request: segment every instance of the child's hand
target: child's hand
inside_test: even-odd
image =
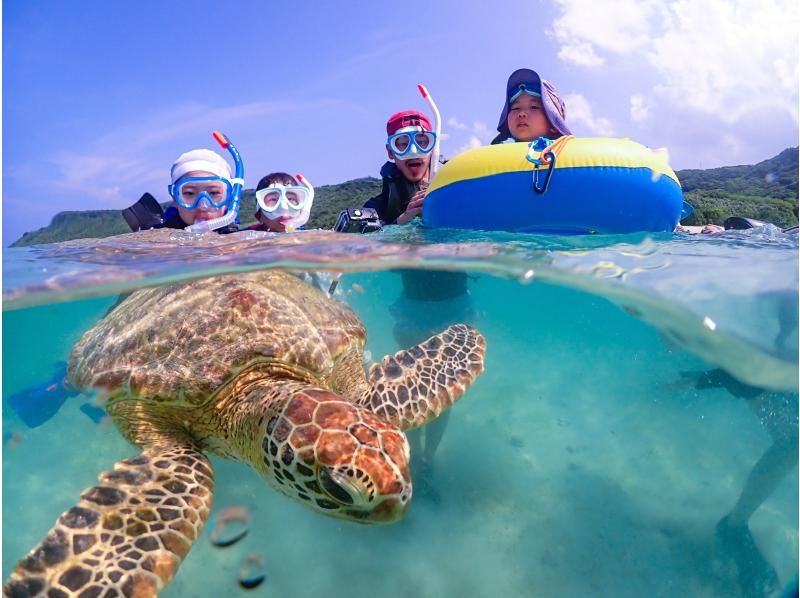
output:
[[[405,212],[398,217],[396,222],[401,225],[405,224],[414,218],[422,214],[423,203],[427,191],[423,189],[415,193],[412,197],[407,207]]]

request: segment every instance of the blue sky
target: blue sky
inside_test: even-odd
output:
[[[215,2],[6,0],[3,4],[2,168],[3,246],[47,223],[57,211],[126,207],[147,190],[165,202],[170,164],[181,152],[198,147],[216,148],[210,133],[219,128],[237,145],[244,159],[248,187],[271,170],[302,171],[313,184],[330,184],[377,173],[385,158],[385,120],[392,111],[427,108],[415,86],[423,81],[440,106],[444,121],[442,153],[447,157],[493,138],[508,75],[518,67],[531,67],[555,84],[567,102],[567,121],[576,135],[630,137],[653,148],[667,147],[674,169],[755,163],[798,143],[798,6],[794,0],[558,0],[554,2],[456,1],[416,3],[320,2]]]

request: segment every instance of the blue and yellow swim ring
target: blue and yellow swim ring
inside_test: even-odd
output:
[[[464,151],[442,166],[431,182],[423,209],[424,224],[428,227],[549,233],[554,234],[621,234],[639,231],[672,232],[681,217],[683,197],[679,181],[668,163],[666,152],[652,150],[629,139],[605,138],[578,138],[570,136],[561,138],[540,154],[528,148],[530,144],[523,142],[486,146]],[[549,158],[555,154],[554,164],[536,165],[527,158]]]

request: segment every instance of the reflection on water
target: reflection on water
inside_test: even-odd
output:
[[[92,396],[68,396],[52,418],[30,429],[9,404],[10,396],[52,380],[55,364],[68,358],[70,347],[113,303],[114,297],[76,299],[151,283],[272,265],[325,267],[348,271],[340,281],[341,297],[362,317],[368,332],[367,348],[375,360],[400,349],[396,322],[414,323],[415,305],[402,302],[402,275],[381,268],[467,269],[471,319],[487,340],[486,371],[452,411],[438,448],[428,462],[412,455],[413,504],[405,519],[388,527],[364,527],[319,516],[275,493],[247,466],[215,458],[215,509],[246,506],[251,516],[247,536],[226,549],[213,546],[205,529],[164,596],[205,596],[237,593],[239,572],[249,554],[261,557],[266,578],[257,591],[284,595],[329,596],[334,590],[353,596],[562,596],[713,596],[766,595],[772,584],[781,587],[797,574],[797,243],[791,237],[708,239],[647,238],[555,240],[503,236],[427,240],[464,242],[399,248],[391,241],[419,241],[425,231],[387,233],[381,239],[321,237],[311,245],[280,239],[281,248],[263,235],[199,247],[193,240],[155,260],[152,238],[127,251],[124,244],[35,250],[6,254],[4,293],[9,307],[3,322],[3,424],[3,574],[52,527],[56,517],[117,460],[137,454],[107,422],[86,416]],[[427,327],[434,311],[419,316]],[[196,264],[186,256],[203,254]]]

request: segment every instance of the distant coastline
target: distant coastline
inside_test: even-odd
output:
[[[705,224],[721,224],[730,216],[747,217],[785,227],[798,225],[798,146],[784,150],[776,156],[753,165],[742,165],[700,170],[684,170],[676,172],[683,188],[686,201],[695,208],[695,212],[681,223],[687,226],[701,226]],[[55,215],[48,226],[25,234],[12,243],[11,248],[91,237],[100,238],[130,231],[119,210],[63,211]],[[360,206],[369,198],[381,192],[380,179],[370,177],[317,187],[315,200],[308,228],[332,228],[338,213],[347,207]],[[255,202],[254,190],[244,191],[240,213],[241,225],[246,226],[254,223]],[[138,199],[132,196],[131,203]]]

